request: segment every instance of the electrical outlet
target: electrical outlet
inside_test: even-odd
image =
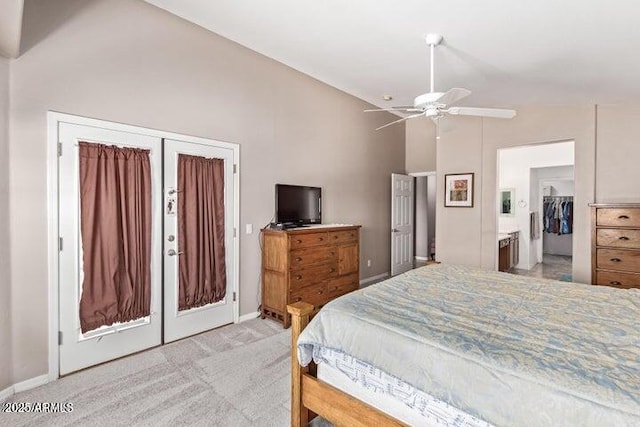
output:
[[[371,267],[372,266],[372,262],[371,259],[368,259],[367,262],[367,267]]]

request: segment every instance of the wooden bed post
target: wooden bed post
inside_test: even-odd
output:
[[[287,306],[287,310],[291,317],[292,324],[291,333],[292,340],[291,363],[291,378],[292,382],[291,393],[291,427],[306,427],[309,420],[309,411],[302,405],[302,383],[303,375],[308,372],[308,367],[303,367],[298,363],[297,350],[297,342],[300,334],[308,324],[310,315],[314,310],[314,306],[310,304],[302,302],[298,302]]]

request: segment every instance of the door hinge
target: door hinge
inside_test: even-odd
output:
[[[59,251],[63,251],[63,238],[61,237],[59,237]]]
[[[234,226],[233,233],[233,237],[235,238],[237,234],[237,230]]]
[[[233,292],[233,302],[236,302],[236,292]]]
[[[234,174],[237,173],[237,164],[234,164],[233,167],[233,172]]]
[[[58,156],[62,156],[62,152],[63,148],[62,147],[62,143],[60,142],[58,142],[57,148],[57,152]]]
[[[60,331],[58,333],[58,344],[61,345],[63,344],[63,333],[64,332]]]

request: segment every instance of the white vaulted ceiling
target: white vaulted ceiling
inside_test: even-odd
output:
[[[640,4],[635,0],[546,0],[526,1],[504,0],[227,0],[145,0],[170,12],[353,95],[380,106],[411,104],[415,96],[428,90],[428,50],[423,38],[426,33],[437,32],[444,35],[443,44],[436,50],[436,91],[463,86],[473,92],[462,105],[503,106],[530,104],[547,104],[640,103]],[[387,93],[395,98],[390,104],[381,100]]]

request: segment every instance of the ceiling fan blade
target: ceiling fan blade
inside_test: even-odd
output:
[[[445,111],[453,115],[460,115],[475,116],[495,118],[501,118],[508,119],[512,118],[516,116],[516,111],[509,109],[478,108],[472,107],[452,107]]]
[[[403,111],[407,111],[411,112],[416,111],[421,111],[418,109],[414,108],[414,106],[399,106],[395,107],[386,108],[374,109],[365,109],[364,112],[386,112]]]
[[[386,124],[382,126],[375,129],[376,131],[392,125],[397,123],[401,122],[414,118],[419,117],[424,115],[424,113],[422,111],[421,113],[408,116],[392,122]]]
[[[439,98],[435,102],[440,104],[449,105],[453,104],[462,99],[470,95],[472,91],[462,88],[452,88],[446,92]]]

